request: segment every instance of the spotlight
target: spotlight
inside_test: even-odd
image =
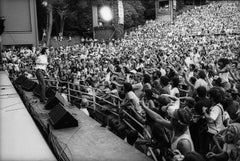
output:
[[[47,7],[48,3],[47,1],[43,1],[42,4],[44,7]]]
[[[100,15],[103,20],[109,22],[107,21],[111,21],[113,18],[112,9],[111,11],[110,7],[106,6],[103,6],[100,10]]]

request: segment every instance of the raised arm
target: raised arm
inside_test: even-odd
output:
[[[172,125],[170,121],[165,119],[160,115],[148,108],[142,100],[140,103],[142,106],[142,107],[146,112],[152,119],[160,124],[165,127],[172,130],[172,128],[173,130]]]
[[[188,79],[185,72],[184,71],[183,76],[185,81],[187,85],[191,87],[192,88],[194,88],[194,86]]]
[[[229,72],[229,65],[226,65],[223,69],[219,69],[218,65],[216,63],[216,68],[218,75],[220,73],[224,73]]]
[[[172,96],[168,94],[161,94],[161,96],[166,96],[173,100],[173,101],[177,101],[179,98],[175,96]]]

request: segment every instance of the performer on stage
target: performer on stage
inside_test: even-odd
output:
[[[48,54],[49,50],[48,48],[43,48],[41,51],[39,56],[37,57],[36,62],[36,76],[38,80],[40,87],[41,91],[40,92],[40,102],[42,103],[46,103],[47,98],[46,98],[45,94],[46,88],[46,84],[44,80],[44,75],[46,74],[46,70],[48,63],[47,52]]]

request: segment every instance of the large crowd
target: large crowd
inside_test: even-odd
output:
[[[47,69],[46,77],[74,83],[77,89],[82,90],[78,85],[84,85],[100,89],[105,92],[104,97],[111,100],[107,94],[113,94],[122,99],[121,108],[129,108],[135,112],[135,117],[141,122],[146,123],[154,141],[150,146],[156,146],[162,150],[171,149],[185,160],[199,160],[240,161],[240,60],[240,7],[239,2],[213,2],[207,5],[197,7],[177,16],[173,23],[147,21],[145,25],[139,27],[134,31],[125,34],[124,39],[107,42],[100,42],[90,39],[84,39],[75,45],[56,48],[49,47],[47,53],[49,59]],[[17,49],[8,49],[2,52],[5,70],[12,76],[24,73],[29,77],[35,77],[34,69],[36,56],[41,52],[41,48],[32,47],[32,49],[23,48]]]

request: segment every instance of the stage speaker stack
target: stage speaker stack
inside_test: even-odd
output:
[[[50,87],[46,87],[46,89],[45,94],[48,99],[54,97],[56,93],[56,91]],[[34,89],[33,91],[34,95],[40,98],[41,92],[41,86],[38,84]]]
[[[38,97],[42,96],[41,95],[41,89],[39,83],[33,90],[33,94]]]
[[[54,97],[55,97],[56,93],[56,90],[51,87],[47,88],[46,92],[46,96],[48,99]]]
[[[46,106],[45,104],[45,109],[49,110],[54,108],[54,107],[60,103],[60,104],[64,105],[65,103],[65,101],[63,97],[57,92],[56,92],[54,97],[50,97],[48,100]]]
[[[37,85],[37,83],[29,79],[26,79],[22,84],[21,86],[22,88],[23,89],[30,92],[30,91],[34,91],[33,90]]]
[[[67,111],[66,111],[61,103],[59,103],[50,111],[49,116],[50,117],[49,120],[50,124],[52,125],[54,129],[59,129],[73,127],[77,127],[78,125],[78,121]]]
[[[28,79],[26,76],[22,75],[20,75],[14,82],[19,85],[22,85],[24,81]]]

